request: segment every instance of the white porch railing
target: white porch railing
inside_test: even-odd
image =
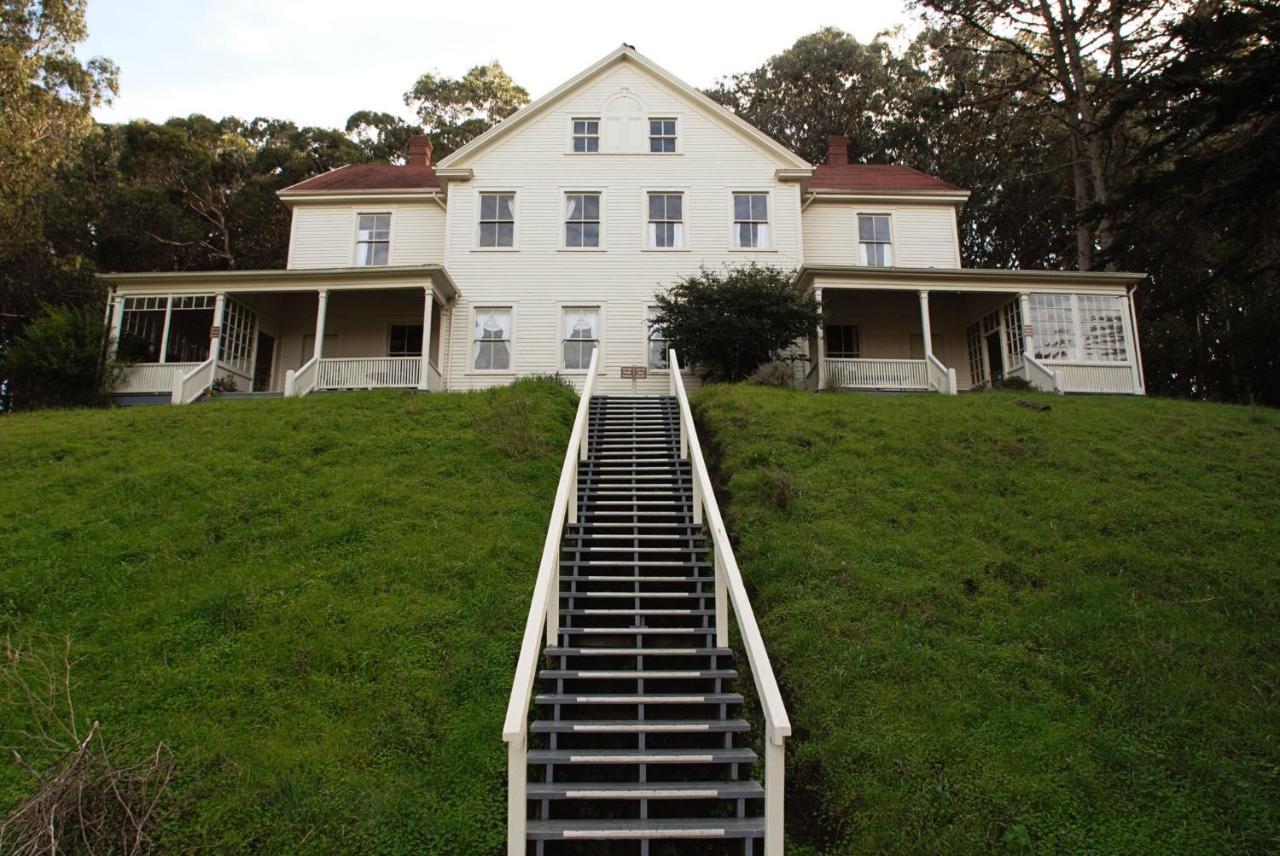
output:
[[[957,386],[956,373],[954,369],[946,367],[935,355],[930,354],[927,359],[927,373],[929,387],[938,392],[945,394],[954,395],[958,393]]]
[[[1134,368],[1128,363],[1101,363],[1061,362],[1044,362],[1045,367],[1053,371],[1057,378],[1062,392],[1121,393],[1133,394],[1140,391],[1134,384]]]
[[[128,366],[121,382],[113,391],[117,393],[167,393],[171,394],[175,383],[174,378],[177,373],[184,374],[201,364],[197,362],[170,362],[168,363],[140,363]]]
[[[367,389],[393,387],[418,387],[422,357],[345,358],[320,358],[316,388],[328,390],[341,389]]]
[[[299,397],[307,395],[315,389],[318,376],[319,359],[314,357],[295,370],[289,370],[286,374],[284,389],[284,397]]]
[[[863,359],[828,358],[826,374],[829,384],[840,388],[859,389],[929,390],[927,364],[925,360],[901,359]]]
[[[1044,364],[1028,353],[1024,355],[1023,376],[1033,388],[1048,392],[1060,392],[1058,378],[1054,370]]]
[[[503,728],[503,739],[508,745],[508,853],[512,856],[524,856],[527,842],[527,744],[529,715],[538,657],[545,635],[546,644],[555,644],[559,632],[560,554],[565,524],[577,522],[578,464],[587,457],[588,445],[587,422],[596,376],[598,348],[592,354],[571,434],[554,500]]]
[[[693,516],[695,524],[704,524],[713,546],[715,577],[716,646],[729,647],[728,606],[732,607],[763,711],[765,724],[765,827],[764,856],[782,856],[784,843],[784,748],[791,726],[718,505],[693,420],[676,352],[671,349],[669,357],[671,391],[677,399],[680,415],[681,451],[690,458],[693,476]]]
[[[210,371],[213,365],[213,360],[209,359],[196,365],[185,373],[175,373],[171,382],[171,403],[177,405],[190,404],[200,397],[209,387],[210,379]]]

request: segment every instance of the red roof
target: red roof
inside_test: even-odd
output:
[[[827,164],[817,166],[810,181],[810,188],[816,190],[903,192],[954,192],[963,190],[955,185],[910,167],[893,164]]]
[[[397,190],[434,189],[440,186],[432,167],[419,165],[355,164],[341,167],[285,188],[284,192],[346,191],[355,190]]]

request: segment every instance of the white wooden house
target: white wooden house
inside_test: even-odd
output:
[[[638,392],[666,392],[664,348],[647,327],[654,294],[698,267],[755,262],[798,269],[801,284],[821,297],[828,319],[808,342],[810,388],[960,391],[1002,377],[1021,376],[1037,387],[1072,392],[1142,393],[1144,387],[1130,290],[1141,275],[968,269],[961,266],[956,218],[967,192],[902,165],[848,165],[845,141],[833,138],[826,164],[813,166],[625,45],[435,165],[425,138],[411,143],[405,166],[354,164],[305,181],[278,194],[294,216],[286,270],[106,275],[113,288],[112,324],[121,355],[132,362],[120,394],[193,401],[215,380],[231,380],[237,389],[303,395],[315,390],[392,386],[432,390],[462,390],[505,383],[521,375],[559,373],[581,382],[593,348],[599,348],[597,391],[632,391],[618,369],[643,364],[651,369]]]

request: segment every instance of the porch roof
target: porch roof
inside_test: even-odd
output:
[[[857,265],[806,265],[798,272],[798,282],[805,287],[888,290],[941,290],[963,292],[1019,292],[1033,289],[1039,291],[1097,291],[1111,293],[1125,293],[1129,287],[1145,278],[1146,274],[1133,272],[1025,270],[1010,269],[877,267]]]
[[[359,290],[420,287],[427,281],[431,282],[435,293],[447,302],[460,296],[460,291],[445,268],[438,264],[400,266],[222,271],[204,271],[117,273],[98,274],[96,278],[115,286],[119,290],[139,293],[208,291],[245,292],[281,291],[313,291],[319,288],[334,290]]]

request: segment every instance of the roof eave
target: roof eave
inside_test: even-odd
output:
[[[432,188],[376,188],[313,190],[293,190],[285,189],[277,192],[277,197],[286,205],[307,201],[348,201],[359,202],[392,199],[399,201],[415,198],[429,200],[442,196],[444,189],[437,187]]]
[[[341,284],[352,280],[356,283],[428,278],[440,289],[442,296],[452,300],[461,293],[448,271],[442,264],[429,264],[400,266],[245,270],[97,273],[95,279],[118,287],[141,286],[199,286],[247,291],[270,291],[272,285]]]
[[[906,282],[932,285],[938,289],[945,289],[948,284],[978,284],[985,283],[1007,285],[1103,286],[1114,287],[1130,286],[1145,279],[1145,272],[1035,270],[982,268],[931,268],[877,267],[854,265],[805,265],[797,272],[797,282],[811,282],[817,277],[849,278],[864,281]]]
[[[962,206],[970,197],[970,192],[962,189],[948,190],[944,189],[936,190],[860,190],[814,187],[810,186],[808,190],[817,199],[828,201],[860,201],[865,200],[882,201],[941,202],[955,206]]]

